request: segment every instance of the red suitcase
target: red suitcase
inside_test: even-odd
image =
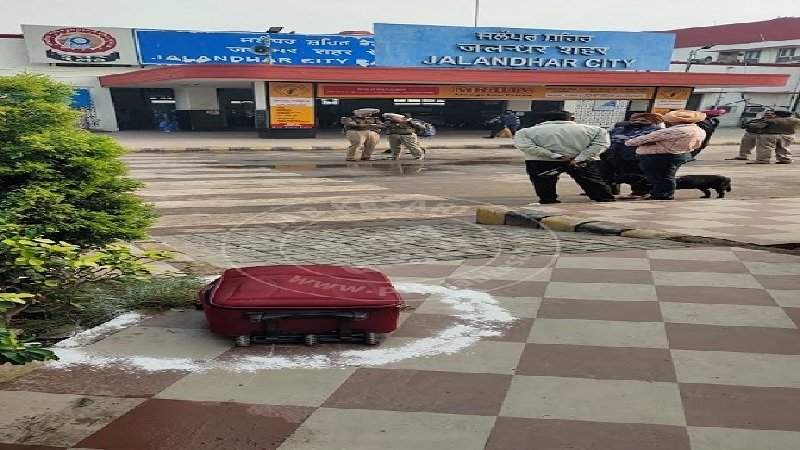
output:
[[[310,265],[306,266],[263,266],[229,269],[199,292],[198,298],[204,311],[210,331],[220,335],[234,337],[237,345],[245,346],[251,343],[302,342],[310,346],[320,342],[364,342],[372,346],[379,342],[379,334],[393,332],[397,327],[403,300],[383,273],[371,269],[347,267]]]

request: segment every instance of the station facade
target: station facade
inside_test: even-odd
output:
[[[409,113],[443,128],[475,129],[504,110],[513,110],[526,126],[537,122],[542,112],[562,108],[575,112],[578,121],[607,127],[635,112],[701,107],[692,103],[694,89],[785,86],[787,74],[668,72],[674,45],[673,34],[559,30],[513,29],[376,24],[374,34],[306,35],[253,32],[215,32],[23,25],[23,35],[0,35],[0,76],[25,71],[46,74],[76,86],[75,107],[84,111],[86,128],[108,131],[154,129],[164,117],[176,121],[182,131],[254,129],[263,137],[309,137],[318,129],[339,128],[339,118],[360,107],[375,107],[387,112]]]

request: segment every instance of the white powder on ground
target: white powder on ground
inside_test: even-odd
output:
[[[133,325],[149,317],[137,312],[128,312],[96,327],[86,330],[67,339],[61,341],[53,346],[57,348],[73,348],[88,345],[101,339],[115,332]]]
[[[447,304],[460,314],[454,316],[470,321],[488,323],[495,322],[508,323],[516,320],[509,312],[500,306],[496,299],[489,294],[482,292],[464,289],[451,288],[440,286],[432,286],[415,283],[398,283],[394,286],[401,292],[424,294],[435,294],[441,296],[440,301]]]
[[[474,344],[482,337],[498,336],[500,332],[466,325],[455,325],[432,337],[417,339],[398,347],[389,347],[346,351],[341,354],[341,364],[348,366],[379,366],[398,362],[408,359],[456,353]]]
[[[453,316],[467,322],[448,327],[432,337],[412,339],[402,345],[342,351],[336,354],[289,357],[283,356],[247,356],[225,361],[203,360],[194,360],[186,358],[110,356],[93,352],[88,348],[80,349],[75,347],[86,345],[112,332],[141,321],[146,317],[138,313],[128,313],[100,326],[84,332],[58,344],[56,352],[61,360],[50,363],[55,367],[65,367],[78,364],[99,367],[115,366],[123,368],[147,371],[164,371],[173,370],[195,372],[214,370],[224,370],[234,372],[249,372],[274,369],[317,369],[352,366],[379,366],[398,362],[409,359],[456,353],[478,342],[481,338],[500,335],[500,329],[516,319],[490,295],[482,292],[414,283],[397,283],[396,287],[400,292],[437,295],[439,301],[453,308]]]

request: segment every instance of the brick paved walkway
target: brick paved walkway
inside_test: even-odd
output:
[[[599,204],[591,203],[549,205],[521,208],[521,210],[534,209],[542,211],[589,217],[644,228],[649,228],[682,233],[697,236],[720,238],[738,242],[762,245],[793,244],[800,244],[800,198],[775,198],[771,199],[745,200],[720,199],[672,202],[621,202]]]
[[[362,348],[334,345],[311,348],[288,346],[233,348],[229,340],[212,337],[203,329],[202,315],[195,311],[173,312],[138,324],[82,349],[103,357],[139,357],[138,364],[151,367],[165,358],[184,358],[172,370],[151,372],[124,364],[98,368],[87,365],[42,369],[0,387],[0,444],[2,450],[82,448],[111,450],[280,449],[556,449],[671,450],[752,449],[797,450],[800,442],[800,257],[729,248],[684,248],[621,251],[557,257],[506,255],[490,258],[389,266],[384,268],[404,290],[414,310],[403,314],[403,325],[379,347],[379,353],[419,345],[435,335],[440,347],[454,353],[400,358],[385,364],[327,365],[333,355]],[[497,332],[453,351],[453,337],[441,336],[442,331],[477,326],[435,290],[425,294],[419,285],[451,285],[493,295],[497,304],[517,319],[509,326],[491,325]],[[262,361],[261,370],[241,371],[242,357]],[[296,361],[322,361],[315,366],[269,370]]]
[[[230,232],[205,233],[162,236],[158,238],[177,250],[205,263],[219,267],[268,264],[353,264],[368,265],[475,258],[488,258],[500,255],[552,255],[560,253],[598,252],[625,249],[677,248],[687,245],[669,241],[634,239],[571,233],[553,233],[522,228],[489,226],[482,226],[458,220],[402,224],[389,224],[385,226],[356,226],[345,228],[325,228],[288,225],[282,228],[265,228],[234,230]]]

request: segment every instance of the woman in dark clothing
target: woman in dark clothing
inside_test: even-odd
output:
[[[636,147],[628,147],[624,143],[633,138],[646,135],[662,128],[663,119],[660,114],[646,113],[636,113],[631,116],[630,121],[619,124],[610,131],[611,141],[611,147],[607,152],[608,160],[613,168],[615,180],[615,184],[629,184],[631,188],[631,194],[618,198],[623,200],[630,199],[642,199],[647,197],[651,187],[640,167],[638,158],[636,154]]]
[[[702,110],[706,115],[706,119],[696,124],[706,132],[706,137],[701,145],[698,149],[692,151],[690,159],[686,162],[694,161],[698,154],[707,147],[713,134],[720,124],[718,117],[726,113],[727,111],[723,109]]]

